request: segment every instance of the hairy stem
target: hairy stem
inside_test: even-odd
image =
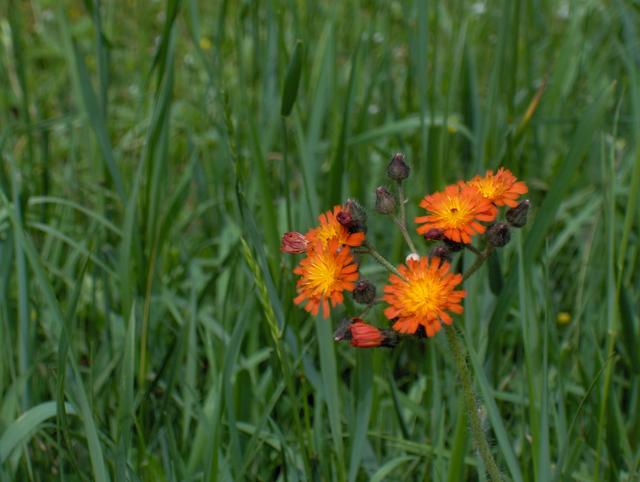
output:
[[[394,215],[392,217],[394,221],[399,228],[412,253],[417,253],[416,248],[410,236],[406,227],[406,220],[405,203],[406,201],[403,188],[402,181],[397,181],[398,194],[399,208],[400,213],[399,218]]]
[[[488,245],[483,252],[480,253],[476,259],[473,265],[464,273],[462,278],[462,282],[466,281],[470,276],[478,270],[494,249],[494,246]]]
[[[404,279],[404,276],[385,258],[372,246],[367,242],[365,240],[366,253],[371,255],[375,260],[383,266],[389,271],[395,274]]]
[[[452,325],[445,325],[445,330],[450,348],[453,354],[454,360],[463,389],[463,394],[467,411],[469,418],[474,443],[483,461],[487,471],[490,477],[493,482],[500,482],[502,479],[500,472],[492,454],[484,432],[482,428],[482,424],[478,413],[480,409],[474,393],[471,375],[467,364],[465,351],[455,330]]]

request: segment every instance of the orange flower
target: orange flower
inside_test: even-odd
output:
[[[354,322],[350,325],[351,339],[351,345],[360,348],[367,348],[378,347],[382,345],[384,340],[384,336],[382,331],[358,318],[354,318]]]
[[[325,244],[318,240],[307,252],[306,256],[293,271],[302,277],[297,282],[298,296],[293,300],[297,304],[301,304],[306,300],[305,310],[317,316],[321,304],[324,319],[329,316],[329,299],[333,307],[343,302],[343,290],[353,291],[358,275],[358,265],[354,263],[349,247],[341,247],[338,238],[332,238]]]
[[[332,238],[336,238],[339,244],[354,247],[362,245],[365,237],[364,232],[350,233],[348,229],[340,223],[337,219],[338,214],[343,212],[343,207],[338,205],[333,208],[333,211],[328,211],[319,216],[320,225],[310,230],[306,235],[307,239],[312,242],[319,240],[326,246],[327,242]]]
[[[476,176],[472,180],[467,182],[467,184],[477,190],[483,197],[499,206],[506,205],[513,208],[519,204],[516,200],[519,196],[528,192],[528,189],[525,183],[521,181],[517,181],[517,179],[508,169],[500,168],[494,175],[492,170],[488,170],[484,177]]]
[[[424,234],[435,228],[443,231],[446,237],[456,242],[470,243],[473,235],[484,232],[486,228],[477,221],[491,222],[496,218],[497,210],[490,201],[482,197],[476,189],[461,184],[447,186],[444,191],[427,196],[420,202],[420,206],[426,209],[431,214],[414,218],[416,223],[426,223],[416,229],[419,234]]]
[[[394,274],[389,277],[390,285],[385,286],[383,299],[391,305],[384,312],[385,316],[391,320],[396,320],[392,328],[402,333],[411,334],[415,333],[421,324],[425,329],[426,333],[429,338],[439,331],[442,322],[452,324],[452,317],[446,312],[462,313],[461,299],[467,294],[465,290],[453,290],[462,280],[462,275],[449,272],[450,266],[448,262],[442,262],[437,258],[422,257],[419,261],[409,260],[406,266],[401,264],[398,268],[404,279]]]

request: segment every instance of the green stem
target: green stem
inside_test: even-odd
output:
[[[479,256],[482,254],[480,250],[471,244],[465,244],[464,247],[475,254]]]
[[[400,214],[399,218],[394,215],[392,215],[393,220],[399,228],[412,253],[417,253],[416,248],[410,236],[406,227],[406,217],[405,206],[406,200],[404,195],[404,191],[402,181],[397,181],[398,195]]]
[[[494,246],[488,245],[483,252],[479,254],[474,263],[463,275],[462,282],[466,281],[474,272],[478,270],[494,249]]]
[[[480,409],[473,390],[471,375],[467,364],[465,351],[455,330],[452,325],[445,325],[445,330],[450,348],[452,352],[460,380],[462,384],[465,403],[470,422],[474,443],[482,459],[492,481],[497,482],[503,481],[495,461],[493,457],[483,429],[478,413]]]
[[[364,245],[367,249],[366,253],[371,255],[371,256],[389,271],[397,275],[403,279],[405,279],[403,275],[385,258],[371,245],[366,241]]]
[[[412,253],[417,253],[416,248],[412,241],[404,223],[396,216],[392,215],[391,217],[400,230]]]

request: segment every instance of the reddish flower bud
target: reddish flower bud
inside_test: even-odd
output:
[[[292,254],[298,254],[306,252],[309,245],[309,242],[306,237],[302,234],[298,232],[288,232],[283,235],[281,241],[280,250],[285,253]]]
[[[376,189],[376,196],[375,207],[376,211],[382,214],[389,214],[393,213],[396,207],[396,202],[394,197],[392,193],[388,191],[385,187],[381,186]]]
[[[429,256],[430,258],[436,257],[441,259],[445,261],[451,262],[452,258],[450,251],[446,245],[441,244],[436,246],[430,251]]]
[[[387,168],[387,174],[390,179],[397,181],[401,181],[405,179],[409,176],[410,172],[410,168],[405,161],[405,156],[401,153],[396,153],[393,157],[389,164]]]
[[[444,238],[444,234],[442,230],[435,228],[430,228],[424,235],[425,240],[429,241],[432,240],[443,240]]]
[[[361,279],[357,281],[354,289],[352,293],[354,299],[357,303],[364,304],[371,304],[374,302],[376,294],[376,288],[374,284],[369,281],[365,279]]]
[[[353,219],[350,213],[346,211],[340,211],[336,216],[336,220],[343,226],[347,227],[348,228],[353,221]]]
[[[505,223],[497,223],[492,225],[487,229],[486,234],[486,238],[488,243],[495,247],[502,247],[506,245],[510,240],[511,236],[510,232],[509,225]]]
[[[384,336],[381,330],[373,326],[368,324],[357,318],[355,318],[353,323],[350,325],[351,337],[351,345],[360,348],[367,348],[378,347],[382,345],[384,340]]]
[[[519,203],[517,207],[510,209],[506,211],[506,218],[510,225],[517,228],[524,227],[522,226],[526,225],[528,211],[530,204],[529,200],[524,200]]]
[[[347,199],[344,204],[344,211],[349,217],[345,216],[344,218],[345,222],[337,220],[352,233],[359,232],[367,232],[367,214],[363,207],[353,199]]]

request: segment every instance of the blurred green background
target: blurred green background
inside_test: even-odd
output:
[[[358,350],[334,343],[331,334],[339,318],[358,309],[350,302],[333,313],[333,320],[314,319],[291,302],[295,292],[294,259],[279,254],[279,237],[284,231],[309,229],[319,213],[352,196],[372,209],[374,187],[387,183],[385,167],[395,151],[405,152],[413,172],[407,183],[409,219],[418,214],[418,199],[444,185],[503,165],[528,184],[533,207],[529,222],[491,262],[466,283],[465,312],[454,321],[464,334],[487,433],[506,480],[640,480],[639,236],[640,134],[640,4],[635,0],[372,1],[237,0],[197,1],[3,0],[0,13],[0,481],[401,480],[484,480],[470,440],[460,389],[444,337],[404,343],[394,350]],[[407,255],[402,239],[387,220],[370,211],[369,240],[397,263]],[[380,283],[387,275],[365,258],[361,273]],[[386,327],[381,310],[374,310],[367,321]],[[283,94],[292,111],[282,117]]]

